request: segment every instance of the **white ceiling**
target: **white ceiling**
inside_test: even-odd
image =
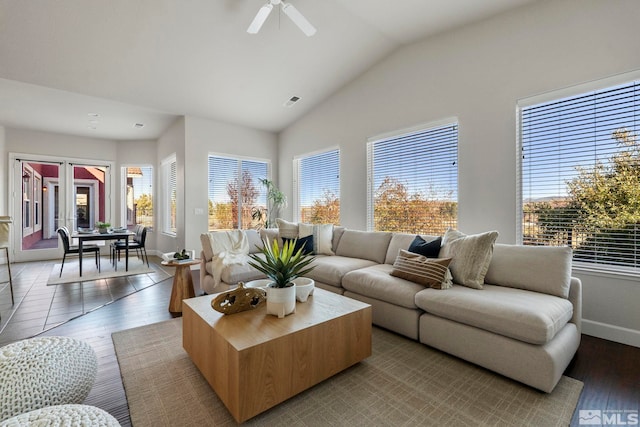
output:
[[[189,115],[214,119],[274,132],[282,130],[342,86],[402,45],[520,6],[533,0],[289,0],[319,31],[309,39],[276,7],[258,35],[248,35],[246,29],[264,0],[0,0],[0,125],[120,140],[157,138],[176,116]],[[302,99],[292,107],[287,109],[282,105],[294,94]],[[89,113],[98,113],[97,123],[90,123]],[[143,129],[134,128],[134,123],[144,123]]]

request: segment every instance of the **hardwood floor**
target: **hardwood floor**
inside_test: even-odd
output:
[[[172,277],[130,295],[43,333],[47,335],[63,335],[85,340],[93,346],[99,358],[99,370],[95,384],[85,403],[102,408],[114,415],[123,426],[131,425],[127,403],[111,338],[111,333],[122,330],[171,319],[172,315],[167,311],[172,285]],[[581,345],[576,356],[564,374],[583,381],[585,385],[572,421],[571,426],[579,426],[578,418],[579,410],[619,411],[623,417],[631,411],[640,411],[640,348],[633,347],[583,335]],[[201,294],[197,269],[193,273],[196,295]]]

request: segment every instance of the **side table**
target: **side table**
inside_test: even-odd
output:
[[[195,297],[195,293],[193,283],[190,266],[200,264],[200,259],[190,259],[192,260],[176,261],[162,261],[161,264],[170,267],[175,267],[176,269],[173,281],[173,285],[169,305],[169,312],[174,313],[182,313],[182,300]]]

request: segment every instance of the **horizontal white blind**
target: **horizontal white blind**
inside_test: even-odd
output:
[[[297,168],[298,174],[297,181],[299,218],[301,222],[310,223],[332,223],[336,225],[340,224],[340,153],[339,149],[329,151],[299,158]]]
[[[245,229],[252,228],[253,224],[252,214],[255,209],[266,209],[266,196],[265,189],[259,180],[268,178],[268,164],[265,162],[215,156],[209,156],[208,163],[208,192],[209,230],[234,229],[238,228]]]
[[[533,245],[571,246],[574,250],[574,259],[578,261],[611,266],[640,267],[638,244],[640,240],[640,150],[637,134],[640,124],[640,81],[630,83],[539,104],[523,107],[520,114],[520,138],[522,147],[522,193],[523,243]]]
[[[390,231],[438,235],[444,233],[448,227],[456,227],[457,221],[458,164],[457,166],[458,127],[457,123],[451,123],[370,142],[368,148],[369,197],[368,196],[369,228],[378,231]]]
[[[125,197],[126,221],[127,226],[139,224],[151,228],[153,227],[153,168],[150,166],[131,166],[125,168],[127,185]]]
[[[176,214],[177,194],[177,164],[174,159],[169,165],[168,178],[169,205],[168,228],[168,232],[175,234],[177,230]]]

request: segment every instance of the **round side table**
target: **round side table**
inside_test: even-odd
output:
[[[195,293],[193,283],[190,266],[200,264],[200,259],[194,259],[177,262],[167,261],[161,261],[162,265],[176,268],[173,283],[172,291],[169,304],[169,312],[174,313],[182,313],[182,300],[195,297]]]

